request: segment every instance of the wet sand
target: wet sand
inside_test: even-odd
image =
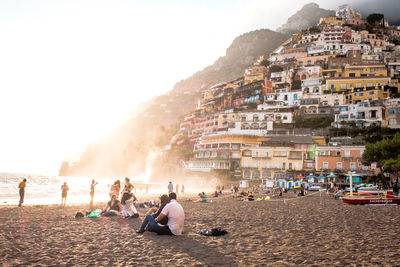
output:
[[[87,209],[87,205],[61,208],[55,206],[13,207],[0,207],[0,264],[4,266],[30,265],[37,266],[107,266],[126,266],[130,265],[145,266],[247,266],[346,266],[350,265],[393,266],[399,265],[400,253],[400,206],[351,206],[323,195],[316,194],[311,196],[296,199],[253,202],[242,202],[229,197],[217,199],[210,203],[182,201],[186,216],[184,234],[180,236],[158,236],[153,233],[137,234],[134,230],[138,228],[141,222],[142,216],[138,219],[125,219],[120,217],[91,219],[87,218],[74,219],[75,212]],[[209,229],[217,226],[225,228],[230,234],[218,237],[207,237],[196,234],[201,229]],[[146,209],[139,209],[142,215]]]

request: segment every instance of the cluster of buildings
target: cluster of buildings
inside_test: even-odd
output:
[[[376,172],[376,165],[364,166],[360,160],[366,146],[347,139],[333,141],[319,131],[293,129],[296,118],[300,117],[304,120],[315,118],[331,118],[333,128],[381,126],[400,129],[400,100],[398,91],[400,74],[400,30],[386,23],[367,27],[361,15],[348,5],[342,5],[337,10],[335,17],[321,18],[319,25],[293,35],[269,55],[263,55],[237,79],[215,85],[205,91],[195,111],[182,121],[179,132],[173,137],[173,142],[179,144],[186,141],[194,144],[193,156],[185,165],[188,170],[224,173],[232,177],[250,179],[291,179],[300,174],[356,171],[358,173],[370,174]]]

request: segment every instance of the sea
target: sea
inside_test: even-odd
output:
[[[18,205],[19,199],[19,192],[18,185],[25,177],[27,180],[27,185],[25,191],[24,205],[61,204],[61,187],[65,181],[69,188],[67,200],[67,204],[75,204],[90,203],[90,185],[93,178],[98,183],[95,187],[94,202],[105,202],[109,200],[109,193],[111,185],[119,178],[105,178],[83,177],[67,177],[38,175],[20,174],[6,173],[0,173],[0,205]],[[132,181],[135,186],[135,195],[139,197],[146,194],[146,183],[140,181],[136,182]],[[147,184],[147,190],[150,185],[150,189],[154,188],[152,193],[156,193],[154,190],[159,191],[157,184]],[[124,185],[123,178],[120,178],[122,188]]]

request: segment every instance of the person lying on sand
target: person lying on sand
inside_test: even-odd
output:
[[[118,200],[116,195],[112,195],[111,199],[107,204],[106,206],[100,214],[102,216],[114,216],[118,215],[122,212],[122,208],[123,209],[120,201]]]
[[[125,192],[122,197],[121,202],[123,210],[122,211],[122,215],[125,217],[138,218],[139,216],[139,215],[133,203],[137,199],[132,193],[126,192]]]
[[[138,231],[135,231],[140,234],[144,233],[147,229],[147,228],[149,221],[149,217],[147,216],[152,216],[154,220],[156,218],[157,218],[165,206],[166,205],[170,202],[169,196],[165,194],[160,197],[161,201],[161,205],[159,208],[155,207],[155,206],[150,209],[149,210],[146,214],[145,218],[142,223]],[[166,226],[168,222],[168,218],[167,217],[160,221],[159,222],[159,226]]]

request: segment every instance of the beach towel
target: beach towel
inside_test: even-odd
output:
[[[89,218],[96,218],[100,217],[99,213],[100,214],[102,210],[101,209],[97,209],[95,210],[88,215]]]
[[[228,233],[225,229],[221,228],[217,227],[219,228],[213,228],[209,231],[210,230],[203,230],[199,231],[199,234],[207,236],[219,236],[224,235]]]

